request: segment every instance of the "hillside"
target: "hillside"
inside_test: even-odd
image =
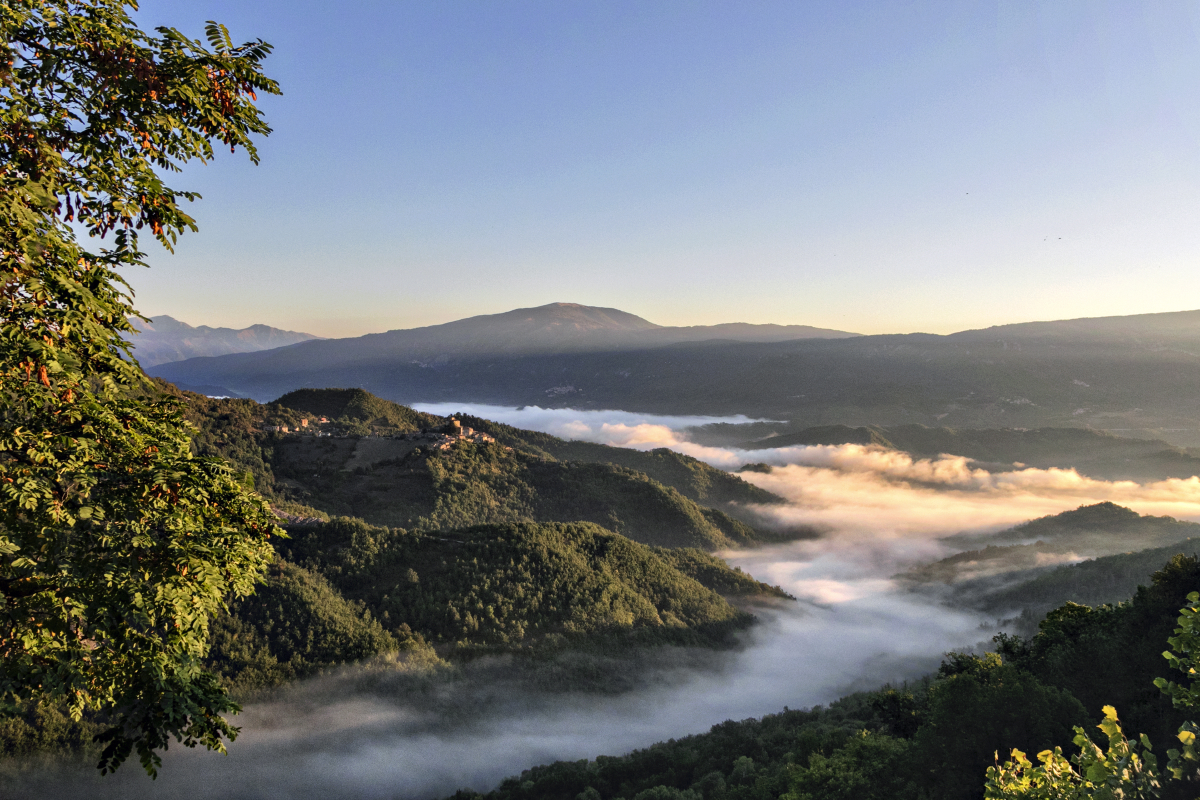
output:
[[[443,424],[446,420],[376,397],[361,389],[301,389],[289,393],[275,400],[273,404],[318,417],[325,417],[331,420],[340,432],[360,435],[414,432]]]
[[[785,597],[781,591],[758,583],[698,551],[665,551],[645,546],[590,523],[520,523],[477,526],[430,534],[367,525],[346,517],[328,523],[292,528],[293,539],[280,547],[283,556],[323,575],[352,602],[360,603],[387,627],[417,633],[434,643],[508,645],[553,634],[576,636],[641,628],[699,631],[743,626],[750,618],[731,607],[721,594],[731,597]]]
[[[279,436],[271,445],[275,484],[281,496],[335,515],[357,516],[375,524],[398,526],[420,531],[449,530],[477,525],[532,520],[548,522],[592,521],[646,544],[713,549],[757,543],[771,538],[720,510],[705,507],[640,472],[608,464],[551,460],[493,444],[464,442],[446,450],[427,450],[402,440],[327,439]],[[372,451],[369,459],[360,457],[364,449]]]
[[[952,607],[973,609],[1008,619],[1012,630],[1024,632],[1032,631],[1044,615],[1066,602],[1099,605],[1118,602],[1149,582],[1155,570],[1178,554],[1193,556],[1200,552],[1200,524],[1139,514],[1111,503],[1101,503],[1035,520],[991,535],[961,535],[942,540],[954,546],[970,548],[943,559],[908,570],[894,577],[911,590],[931,596]]]
[[[996,579],[1010,573],[1020,573],[1024,580],[1031,571],[1044,571],[1064,562],[1128,552],[1175,546],[1193,537],[1200,537],[1200,524],[1163,517],[1143,515],[1108,501],[1041,518],[999,532],[986,534],[963,534],[943,539],[944,543],[964,551],[938,561],[909,570],[898,577],[917,584],[952,584],[972,580]]]
[[[348,517],[327,522],[290,528],[292,538],[279,546],[281,560],[273,567],[265,587],[239,603],[216,625],[210,662],[232,685],[244,690],[282,684],[329,666],[399,651],[435,660],[430,644],[444,653],[595,643],[600,636],[638,646],[666,642],[707,646],[729,644],[729,635],[754,619],[728,601],[787,599],[781,590],[757,582],[699,551],[666,551],[650,548],[588,523],[492,525],[431,534],[374,526]]]
[[[496,437],[495,443],[465,441],[444,449],[404,436],[415,431],[443,425],[446,420],[385,401],[360,390],[307,390],[286,395],[277,403],[262,405],[246,399],[215,399],[182,392],[165,383],[162,387],[185,403],[189,420],[200,430],[194,440],[198,453],[229,458],[276,507],[303,517],[316,514],[354,516],[374,523],[426,531],[521,521],[592,522],[651,545],[713,549],[779,540],[781,535],[755,529],[746,505],[779,502],[778,498],[734,476],[689,458],[661,452],[644,453],[596,445],[586,446],[469,417],[462,421]],[[311,424],[303,435],[267,432],[269,426],[287,425],[294,432],[306,420]]]
[[[1027,619],[1039,620],[1048,612],[1068,601],[1093,606],[1117,603],[1133,594],[1139,586],[1149,585],[1154,572],[1176,555],[1181,554],[1190,557],[1200,556],[1200,538],[1191,538],[1165,546],[1106,556],[1054,568],[1048,571],[1040,570],[1031,577],[998,589],[984,585],[973,587],[969,581],[960,586],[957,595],[972,607],[993,613],[1009,615],[1019,612]]]
[[[545,433],[529,431],[463,414],[463,423],[491,434],[500,443],[525,452],[558,460],[610,464],[642,472],[664,485],[672,487],[691,500],[707,505],[769,503],[780,502],[780,498],[745,481],[736,475],[713,467],[692,457],[664,448],[642,451],[587,442],[565,440]]]
[[[441,536],[366,525],[360,520],[340,518],[330,522],[291,527],[292,538],[280,543],[281,558],[270,568],[265,585],[213,621],[207,664],[235,694],[245,697],[352,662],[382,663],[393,680],[411,672],[427,691],[429,676],[452,668],[445,659],[501,652],[530,656],[519,668],[535,671],[543,657],[568,648],[602,649],[614,661],[609,670],[627,670],[641,651],[665,644],[711,648],[736,646],[735,633],[755,621],[753,615],[735,605],[790,599],[780,589],[762,584],[701,551],[651,549],[589,523],[479,526]],[[90,716],[73,722],[59,705],[45,703],[19,708],[17,715],[0,720],[0,755],[25,756],[41,753],[96,755],[91,739],[103,727]],[[595,668],[569,677],[577,688],[602,688],[617,676]]]
[[[140,333],[130,338],[134,348],[134,354],[143,368],[199,357],[208,357],[272,349],[321,338],[306,333],[283,330],[260,324],[238,329],[190,325],[165,315],[152,318],[149,323],[133,319],[133,325]]]

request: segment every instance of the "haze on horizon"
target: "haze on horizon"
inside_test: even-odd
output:
[[[277,48],[267,65],[286,93],[262,103],[276,132],[263,143],[260,168],[229,158],[187,169],[172,185],[205,195],[193,210],[201,230],[182,239],[175,256],[152,252],[153,270],[129,276],[141,310],[204,325],[240,328],[256,322],[330,337],[415,327],[559,301],[618,308],[666,326],[734,322],[800,324],[866,333],[952,331],[1021,321],[1173,311],[1193,307],[1198,292],[1200,135],[1200,8],[1194,3],[1128,4],[1071,2],[1023,7],[990,3],[683,3],[518,2],[495,5],[363,2],[353,12],[313,0],[234,3],[228,0],[144,0],[139,18],[143,26],[172,25],[198,37],[207,18],[226,23],[237,41],[261,36]]]

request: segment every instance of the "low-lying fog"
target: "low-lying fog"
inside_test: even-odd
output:
[[[1092,480],[1070,471],[1022,469],[990,474],[955,456],[915,461],[902,454],[855,446],[791,448],[749,452],[689,443],[682,428],[721,420],[629,414],[443,404],[420,409],[439,413],[461,411],[557,435],[637,448],[670,447],[726,469],[753,462],[771,463],[771,473],[743,472],[745,478],[788,499],[787,505],[759,508],[766,524],[815,526],[824,536],[777,547],[723,554],[732,564],[801,598],[797,603],[766,611],[741,651],[719,654],[678,651],[657,654],[635,688],[601,695],[538,687],[548,672],[524,678],[504,660],[478,663],[452,680],[388,681],[385,670],[352,670],[294,687],[272,702],[251,704],[236,721],[244,730],[227,757],[175,747],[167,755],[159,781],[152,783],[130,762],[112,779],[77,773],[30,771],[17,791],[61,797],[288,798],[306,797],[435,798],[465,787],[484,790],[536,763],[620,753],[661,740],[705,731],[718,722],[829,702],[848,691],[921,676],[935,668],[943,651],[988,641],[997,621],[932,605],[930,600],[898,592],[888,578],[902,567],[945,555],[938,538],[965,530],[995,529],[1092,502],[1111,500],[1143,512],[1200,519],[1200,478],[1144,484]]]

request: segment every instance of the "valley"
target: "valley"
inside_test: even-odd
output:
[[[289,532],[265,586],[214,624],[209,664],[246,703],[246,735],[227,762],[180,752],[156,785],[196,799],[239,776],[246,799],[316,786],[328,797],[441,797],[461,788],[493,797],[552,797],[594,789],[606,800],[665,786],[686,796],[757,799],[819,777],[786,767],[798,759],[842,758],[847,769],[899,771],[901,784],[874,784],[901,795],[932,784],[911,769],[952,745],[922,733],[956,674],[984,675],[989,666],[937,667],[945,651],[985,652],[1000,631],[1037,640],[1039,619],[1069,600],[1098,605],[1128,598],[1176,555],[1196,552],[1196,525],[1164,514],[1200,517],[1200,488],[1172,474],[1191,457],[1168,445],[1071,429],[1022,432],[909,427],[821,428],[788,432],[780,422],[659,417],[560,410],[441,406],[416,411],[358,390],[302,390],[265,405],[246,399],[211,399],[159,383],[163,396],[185,404],[199,454],[220,454],[273,503]],[[34,765],[7,774],[17,787],[86,787],[91,796],[149,797],[150,787],[133,772],[100,782],[81,765],[51,778]],[[86,732],[64,724],[42,710],[6,733],[6,747],[34,756],[38,747],[87,753]],[[558,762],[502,783],[516,769],[653,746],[585,769]],[[1065,695],[1045,695],[1057,719],[1086,719]],[[860,751],[851,733],[874,730],[880,750]],[[1020,691],[1052,693],[1062,678],[1046,675]],[[1077,479],[1064,483],[1053,465],[1069,452]],[[892,703],[913,703],[912,722],[900,724]],[[977,459],[960,464],[942,453],[946,444]],[[699,757],[695,770],[655,766]],[[1131,498],[1142,514],[1103,498]],[[1144,484],[1125,478],[1136,459]],[[659,741],[688,742],[679,755]],[[389,768],[369,765],[384,752]]]
[[[0,18],[0,800],[1197,800],[1200,790],[1200,310],[1187,308],[1200,286],[1196,4],[718,3],[230,3],[223,0],[5,0]]]

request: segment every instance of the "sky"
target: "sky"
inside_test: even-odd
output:
[[[1200,306],[1200,2],[743,2],[415,1],[143,0],[137,19],[144,26],[171,25],[199,37],[208,18],[225,23],[237,41],[261,37],[276,47],[265,68],[285,92],[260,102],[275,131],[262,144],[257,168],[241,154],[187,167],[172,183],[205,196],[190,210],[202,229],[183,238],[173,256],[150,244],[152,269],[129,274],[140,310],[199,324],[239,327],[260,323],[327,336],[358,335],[561,301],[619,308],[667,326],[732,322],[803,324],[861,332],[947,332],[1009,322],[1184,310]]]

